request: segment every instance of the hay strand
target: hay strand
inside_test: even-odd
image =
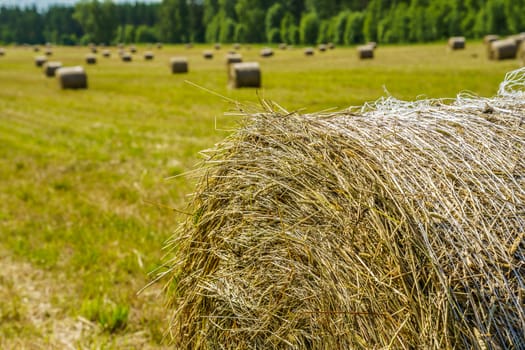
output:
[[[525,340],[525,166],[525,69],[509,74],[495,98],[460,95],[454,100],[422,100],[407,103],[390,97],[342,113],[298,115],[266,102],[266,111],[250,113],[238,131],[211,150],[204,152],[203,175],[190,204],[191,214],[180,227],[169,244],[170,251],[167,290],[174,313],[169,333],[175,346],[182,349],[525,349]]]

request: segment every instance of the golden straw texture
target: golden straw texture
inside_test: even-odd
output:
[[[240,129],[213,149],[203,153],[202,177],[190,204],[191,213],[169,242],[168,269],[160,277],[167,278],[166,291],[173,316],[170,326],[171,339],[177,348],[197,349],[523,349],[525,329],[525,100],[522,92],[525,70],[511,73],[494,99],[460,95],[455,99],[403,102],[390,97],[339,113],[302,115],[285,111],[279,106],[265,102],[265,113],[248,113]]]

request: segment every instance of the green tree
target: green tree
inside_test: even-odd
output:
[[[318,36],[319,28],[320,25],[318,16],[316,12],[311,12],[306,14],[301,18],[300,25],[300,39],[301,43],[306,44],[312,45],[316,44]]]
[[[110,0],[104,0],[102,3],[97,0],[82,0],[75,5],[75,9],[73,16],[81,26],[86,36],[90,37],[94,41],[98,43],[109,43],[114,36],[118,25],[116,21],[115,4]]]
[[[135,35],[135,39],[134,41],[138,43],[153,43],[158,41],[158,37],[156,32],[154,28],[146,25],[141,25],[136,28]]]
[[[362,12],[350,12],[347,18],[345,31],[344,36],[344,42],[346,45],[350,45],[364,42],[364,37],[363,28],[365,16]]]
[[[280,30],[280,25],[283,18],[285,14],[284,9],[281,4],[277,2],[269,8],[266,14],[265,23],[265,28],[267,41],[273,43],[282,41],[281,36]]]

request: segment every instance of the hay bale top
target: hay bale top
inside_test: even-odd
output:
[[[493,34],[489,34],[484,36],[483,41],[484,44],[489,44],[494,41],[498,40],[501,37],[498,35]]]
[[[170,58],[170,63],[180,63],[182,62],[187,63],[188,61],[187,57],[183,56],[175,56]]]
[[[57,75],[76,74],[85,74],[85,71],[83,67],[81,66],[72,66],[70,67],[62,67],[57,70]]]
[[[229,64],[242,62],[243,58],[241,54],[237,53],[230,53],[226,55],[226,62],[229,66]]]
[[[524,289],[525,277],[525,69],[510,73],[493,99],[460,94],[456,99],[403,102],[390,97],[339,113],[298,115],[266,101],[264,110],[250,113],[239,130],[205,154],[201,180],[191,200],[189,214],[170,242],[166,290],[173,313],[170,334],[176,348],[269,349],[523,349],[525,317]]]
[[[365,45],[370,46],[374,49],[378,48],[377,47],[377,42],[373,41],[371,41],[369,42]]]

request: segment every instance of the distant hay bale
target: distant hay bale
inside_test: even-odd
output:
[[[95,54],[99,51],[98,50],[96,46],[94,46],[90,48],[91,52],[94,54]]]
[[[363,45],[357,47],[358,57],[361,59],[373,59],[374,57],[374,50],[373,46],[369,45]]]
[[[0,48],[0,56],[4,56],[5,54],[5,49],[4,48]]]
[[[111,56],[111,52],[108,50],[103,50],[102,52],[102,56],[108,58]]]
[[[56,73],[57,70],[62,67],[62,63],[61,62],[53,61],[48,61],[50,62],[46,62],[43,66],[43,70],[46,77],[54,77]]]
[[[226,55],[226,65],[228,66],[234,63],[239,63],[243,61],[242,56],[241,54],[237,53],[231,53]]]
[[[507,38],[509,39],[498,40],[491,42],[489,46],[488,57],[489,59],[498,60],[511,59],[515,59],[517,55],[518,47],[516,41],[512,38]]]
[[[144,54],[144,59],[147,60],[152,60],[154,59],[154,55],[153,52],[149,51],[146,51]]]
[[[156,44],[157,49],[162,49],[163,45],[163,44],[159,42],[159,43]]]
[[[129,51],[133,54],[137,53],[137,48],[134,46],[130,46],[130,47]]]
[[[314,54],[314,49],[312,47],[309,47],[305,48],[304,52],[305,56],[313,56]]]
[[[203,57],[206,59],[212,59],[214,55],[213,53],[214,52],[210,50],[206,50],[204,51],[203,52]]]
[[[489,35],[485,35],[483,39],[483,43],[486,45],[488,45],[492,42],[500,39],[499,35],[491,34],[487,34]]]
[[[237,51],[241,49],[241,45],[238,43],[234,43],[233,45],[233,49]]]
[[[234,63],[230,65],[229,70],[229,86],[232,88],[255,87],[261,87],[261,73],[259,64],[256,62],[245,62],[243,63]]]
[[[460,36],[458,37],[453,37],[449,38],[448,43],[448,45],[449,49],[454,50],[456,50],[465,49],[466,43],[465,37]]]
[[[34,52],[39,52],[40,51],[40,47],[38,46],[34,46],[33,49]]]
[[[85,56],[86,65],[87,64],[91,64],[89,65],[96,64],[97,60],[97,59],[96,55],[92,54],[89,54]]]
[[[286,43],[280,43],[278,46],[279,49],[282,50],[286,50],[288,46],[287,45]]]
[[[366,44],[366,45],[370,46],[374,49],[378,48],[377,47],[377,42],[373,41],[371,41]]]
[[[132,56],[131,54],[126,52],[122,52],[121,55],[121,60],[124,62],[131,62],[132,60]]]
[[[214,46],[215,51],[216,50],[220,50],[221,48],[221,44],[219,43],[215,43]]]
[[[326,44],[319,44],[318,46],[318,50],[321,52],[325,52],[327,49],[327,48]]]
[[[193,44],[191,43],[186,43],[185,45],[186,49],[190,49],[193,48]]]
[[[188,73],[188,61],[186,57],[172,57],[170,60],[170,65],[172,74]]]
[[[265,48],[261,49],[260,54],[261,57],[266,57],[264,58],[271,57],[275,54],[274,53],[273,49],[266,47],[268,48]]]
[[[34,58],[36,67],[42,67],[47,61],[47,57],[45,56],[38,56]]]
[[[44,53],[46,56],[52,56],[53,52],[52,50],[48,48],[48,49],[45,50]]]
[[[124,44],[122,43],[120,43],[116,46],[121,50],[125,49],[124,48]]]
[[[300,115],[265,101],[265,111],[239,112],[246,117],[239,130],[204,154],[200,180],[185,211],[189,212],[168,244],[168,256],[160,278],[166,278],[165,290],[173,313],[168,334],[176,349],[431,349],[525,349],[525,214],[525,70],[511,73],[494,99],[461,94],[454,100],[422,100],[406,102],[390,97],[343,112]]]
[[[83,67],[79,66],[74,67],[64,67],[60,68],[56,71],[56,75],[59,82],[60,87],[63,89],[87,89],[87,75]]]
[[[328,49],[332,50],[335,49],[335,44],[331,42],[329,42],[328,45]]]

